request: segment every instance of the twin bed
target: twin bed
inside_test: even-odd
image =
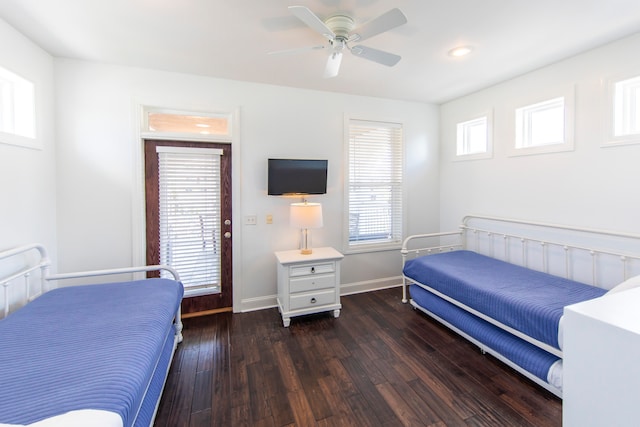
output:
[[[556,395],[562,397],[563,343],[563,307],[604,296],[640,284],[640,280],[631,277],[640,273],[640,257],[637,253],[640,237],[608,232],[547,224],[526,223],[521,221],[475,216],[465,218],[459,231],[411,236],[406,239],[402,248],[404,286],[403,302],[407,300],[406,290],[408,285],[413,306],[439,321]]]
[[[4,288],[4,317],[0,323],[0,426],[30,425],[40,427],[57,426],[127,427],[152,425],[174,352],[181,339],[180,304],[184,292],[177,273],[168,267],[160,266],[111,270],[63,275],[48,274],[49,261],[45,249],[39,245],[29,245],[0,253],[0,270],[5,274],[0,283]],[[121,282],[68,286],[49,290],[49,284],[58,280],[114,274],[128,274],[159,269],[169,270],[175,279],[154,278]],[[23,307],[11,311],[16,294],[23,294],[30,302]]]

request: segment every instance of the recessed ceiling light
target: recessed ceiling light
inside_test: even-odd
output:
[[[455,57],[459,57],[464,56],[472,52],[473,48],[470,46],[460,46],[450,50],[448,53],[449,56]]]
[[[211,126],[208,124],[198,123],[194,126],[204,128],[208,128]]]

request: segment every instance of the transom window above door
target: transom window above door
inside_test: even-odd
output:
[[[181,111],[152,107],[143,107],[142,133],[144,137],[151,138],[155,135],[162,135],[179,139],[186,138],[190,140],[195,140],[199,139],[206,140],[214,139],[217,141],[224,141],[231,138],[232,134],[232,120],[230,114],[220,113],[222,114],[197,112]]]

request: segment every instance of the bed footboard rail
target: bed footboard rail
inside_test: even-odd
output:
[[[21,246],[0,252],[0,275],[3,276],[0,280],[3,290],[4,303],[3,306],[3,318],[9,314],[10,308],[10,298],[9,291],[10,285],[16,281],[21,279],[24,286],[24,294],[27,303],[41,295],[45,290],[45,278],[51,263],[46,250],[42,244],[35,243]],[[35,294],[31,292],[30,280],[32,273],[40,271],[39,277],[40,281],[39,289]],[[30,258],[33,253],[37,253],[37,259],[31,260]]]
[[[127,274],[156,271],[166,271],[170,273],[176,281],[180,280],[178,272],[170,266],[162,265],[153,265],[149,266],[130,267],[110,269],[86,271],[81,272],[65,273],[51,274],[46,276],[45,280],[50,281],[54,281],[79,278],[123,274]]]
[[[464,247],[463,234],[463,229],[457,231],[430,233],[413,235],[406,237],[401,248],[402,264],[403,269],[408,259],[422,255],[427,255],[461,249]],[[402,282],[403,293],[402,302],[407,304],[407,279],[403,273]]]

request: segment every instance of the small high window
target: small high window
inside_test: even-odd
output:
[[[486,158],[491,157],[491,116],[488,114],[474,119],[458,123],[456,127],[457,140],[456,149],[456,156],[460,159],[467,159]]]
[[[564,98],[561,97],[516,109],[516,148],[522,148],[549,145],[564,143]]]
[[[18,145],[33,145],[33,141],[36,137],[35,112],[35,91],[33,83],[14,73],[4,68],[0,67],[0,142]]]
[[[509,151],[511,155],[521,155],[568,151],[573,150],[573,117],[574,99],[573,88],[564,91],[564,95],[555,97],[542,101],[515,108],[513,121],[515,142]]]
[[[626,137],[632,135],[636,135],[640,136],[640,76],[616,82],[614,86],[614,97],[613,101],[614,109],[613,113],[614,117],[614,137]]]

